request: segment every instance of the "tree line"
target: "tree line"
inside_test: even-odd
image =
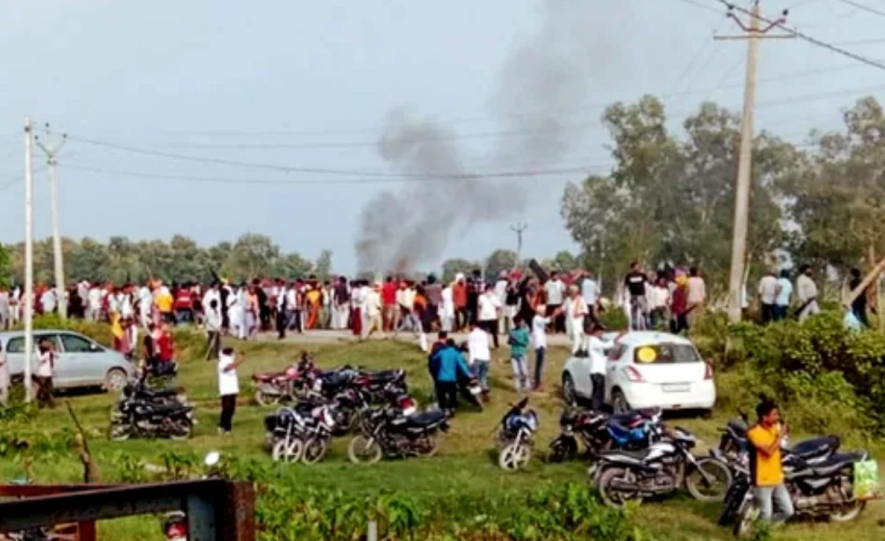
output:
[[[322,279],[330,278],[332,270],[332,253],[325,249],[314,262],[296,253],[285,253],[268,236],[252,233],[243,235],[234,242],[223,242],[207,247],[201,247],[193,239],[177,234],[168,242],[161,240],[134,241],[122,236],[111,237],[106,244],[88,237],[78,241],[66,238],[61,241],[66,275],[69,281],[89,280],[119,284],[130,283],[143,283],[152,278],[172,282],[208,282],[216,274],[237,282],[249,280],[255,277],[303,278],[312,274]],[[24,242],[0,247],[0,281],[22,283],[24,275]],[[34,281],[54,284],[52,239],[48,238],[34,242]]]
[[[740,143],[740,115],[709,101],[702,104],[696,112],[683,120],[681,134],[670,129],[662,101],[647,95],[634,103],[614,103],[604,111],[603,121],[611,136],[611,153],[615,163],[609,174],[592,176],[567,186],[561,202],[561,214],[573,239],[582,247],[582,260],[591,262],[603,276],[621,275],[632,260],[639,260],[649,268],[665,264],[694,264],[702,268],[712,286],[725,288],[730,263],[735,181]],[[808,264],[841,276],[852,267],[871,267],[870,261],[885,256],[885,237],[879,230],[885,219],[885,117],[880,103],[868,96],[843,111],[843,127],[833,132],[812,131],[800,145],[763,130],[754,139],[748,247],[747,257],[751,269],[750,284],[768,267]]]

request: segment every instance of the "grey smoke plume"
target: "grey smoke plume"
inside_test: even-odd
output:
[[[439,257],[453,233],[477,223],[502,220],[523,211],[529,198],[528,186],[544,189],[540,181],[527,184],[519,179],[456,178],[477,173],[466,169],[456,142],[456,134],[429,120],[418,118],[403,110],[395,110],[390,114],[378,148],[379,153],[395,172],[407,175],[421,175],[426,178],[406,182],[399,192],[384,191],[362,209],[359,237],[356,243],[359,271],[404,271]],[[539,30],[516,47],[502,68],[500,87],[492,105],[501,129],[488,164],[495,171],[526,171],[552,167],[569,151],[571,143],[580,140],[580,130],[563,129],[575,114],[575,108],[587,99],[592,80],[598,81],[608,62],[618,62],[612,56],[610,34],[604,29],[618,26],[602,20],[598,4],[584,0],[544,0]]]

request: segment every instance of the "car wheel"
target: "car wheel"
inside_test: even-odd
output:
[[[612,405],[613,409],[616,414],[628,413],[632,409],[624,394],[620,389],[615,389],[617,390],[612,391]]]
[[[564,373],[562,377],[562,392],[564,401],[568,404],[574,405],[577,401],[577,393],[575,387],[574,381],[570,373]]]
[[[119,392],[125,387],[128,382],[128,376],[124,370],[118,368],[114,368],[109,370],[105,378],[105,389],[109,392]]]

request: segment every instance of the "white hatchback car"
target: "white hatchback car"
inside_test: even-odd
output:
[[[633,409],[660,408],[666,410],[693,409],[709,411],[714,407],[716,396],[712,365],[704,361],[694,345],[686,338],[668,333],[650,332],[630,332],[620,338],[608,352],[605,388],[605,401],[617,412],[625,412]],[[590,359],[583,357],[571,357],[565,363],[562,376],[562,387],[565,400],[570,403],[591,396]],[[617,334],[609,333],[601,338],[608,340],[615,338]]]

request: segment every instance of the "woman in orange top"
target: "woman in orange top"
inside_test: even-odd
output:
[[[318,321],[320,306],[320,302],[322,297],[321,292],[317,284],[315,283],[311,285],[311,289],[307,292],[306,297],[308,309],[307,329],[315,329]]]

